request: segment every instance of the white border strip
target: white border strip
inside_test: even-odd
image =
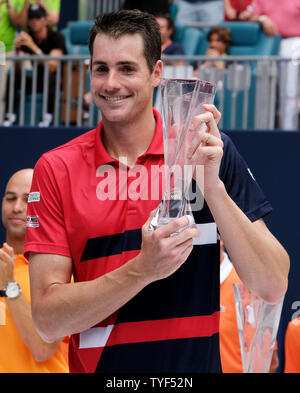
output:
[[[109,325],[105,327],[97,327],[91,328],[81,333],[80,334],[79,345],[79,349],[104,347],[106,344],[110,335],[114,325]]]
[[[216,244],[217,242],[217,228],[216,223],[212,223],[200,224],[196,224],[200,232],[200,237],[194,238],[193,241],[193,245],[197,245]]]

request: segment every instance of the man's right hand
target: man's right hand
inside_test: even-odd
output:
[[[142,240],[141,253],[137,256],[134,266],[135,272],[139,277],[144,276],[145,280],[151,282],[165,278],[172,274],[185,262],[192,250],[193,246],[193,237],[200,237],[200,232],[195,225],[188,227],[189,221],[186,216],[177,219],[153,231],[147,230],[155,212],[152,212],[146,223],[142,226]],[[179,229],[181,232],[175,234]]]
[[[274,22],[267,16],[263,16],[262,20],[260,22],[264,31],[266,35],[270,36],[274,36],[279,33],[278,32],[277,28]]]
[[[11,247],[6,243],[4,243],[3,246],[4,250],[0,249],[0,289],[4,289],[7,285],[8,282],[13,282],[15,281],[14,276],[14,259],[15,261],[14,251],[12,247]]]

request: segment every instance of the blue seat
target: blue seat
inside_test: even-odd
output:
[[[61,30],[61,33],[64,35],[66,43],[67,51],[68,54],[81,55],[88,55],[89,53],[88,42],[89,32],[94,22],[92,21],[74,21],[69,24],[69,26]]]
[[[175,29],[174,33],[172,37],[173,40],[181,43],[182,44],[186,55],[197,55],[200,51],[203,46],[203,42],[206,38],[205,34],[200,30],[196,28],[190,27],[180,24],[175,24]]]
[[[280,35],[270,37],[266,35],[260,25],[260,24],[252,22],[224,22],[219,25],[221,26],[229,28],[232,34],[232,41],[228,51],[229,55],[277,55],[279,52],[279,48],[281,39]],[[206,27],[203,31],[205,38],[198,54],[204,54],[208,47],[207,36],[210,29]]]
[[[229,49],[228,53],[231,55],[276,55],[279,53],[279,49],[281,38],[281,36],[279,35],[272,37],[267,36],[262,29],[260,24],[256,23],[248,22],[225,22],[221,25],[230,29],[232,33],[232,43]]]

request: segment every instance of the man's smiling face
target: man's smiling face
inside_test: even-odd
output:
[[[156,70],[158,66],[156,63],[151,74],[144,55],[143,39],[139,34],[125,35],[117,39],[104,34],[98,34],[94,40],[93,56],[91,62],[91,89],[93,97],[95,103],[102,113],[102,117],[105,122],[119,122],[125,124],[133,121],[137,117],[147,108],[152,105],[153,88],[159,83]]]

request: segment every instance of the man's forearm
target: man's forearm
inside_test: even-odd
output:
[[[289,258],[285,250],[269,231],[261,219],[253,223],[247,217],[227,194],[224,184],[220,181],[219,185],[211,192],[205,193],[206,200],[217,224],[221,236],[232,261],[241,279],[252,292],[269,302],[277,302],[284,294],[287,287],[287,280],[289,268]]]
[[[55,352],[57,348],[60,343],[60,340],[55,342],[51,344],[44,342],[38,334],[33,324],[30,305],[22,293],[16,298],[10,299],[6,299],[7,306],[14,321],[16,327],[24,343],[28,348],[36,361],[40,362],[48,360]]]
[[[33,317],[36,327],[45,341],[51,342],[61,337],[83,331],[101,322],[118,310],[150,283],[167,277],[172,274],[186,261],[192,250],[193,238],[201,235],[196,227],[187,227],[189,221],[187,217],[181,217],[153,231],[148,230],[154,211],[142,228],[142,242],[141,249],[138,255],[124,264],[120,261],[121,266],[110,272],[93,280],[74,283],[70,283],[72,264],[71,258],[59,255],[45,254],[30,254],[29,260],[31,283],[31,295]],[[175,237],[170,235],[179,232]]]
[[[53,284],[45,291],[42,302],[33,292],[32,300],[36,298],[36,301],[32,301],[32,309],[34,322],[37,329],[45,341],[52,342],[61,337],[83,331],[93,326],[107,318],[138,293],[147,283],[137,277],[131,272],[130,265],[134,260],[105,275],[90,281],[80,282],[65,284]]]
[[[11,5],[7,1],[8,7],[8,14],[12,24],[16,27],[24,27],[26,26],[27,18],[27,14],[30,3],[30,0],[25,0],[22,10],[19,13],[15,12]]]

